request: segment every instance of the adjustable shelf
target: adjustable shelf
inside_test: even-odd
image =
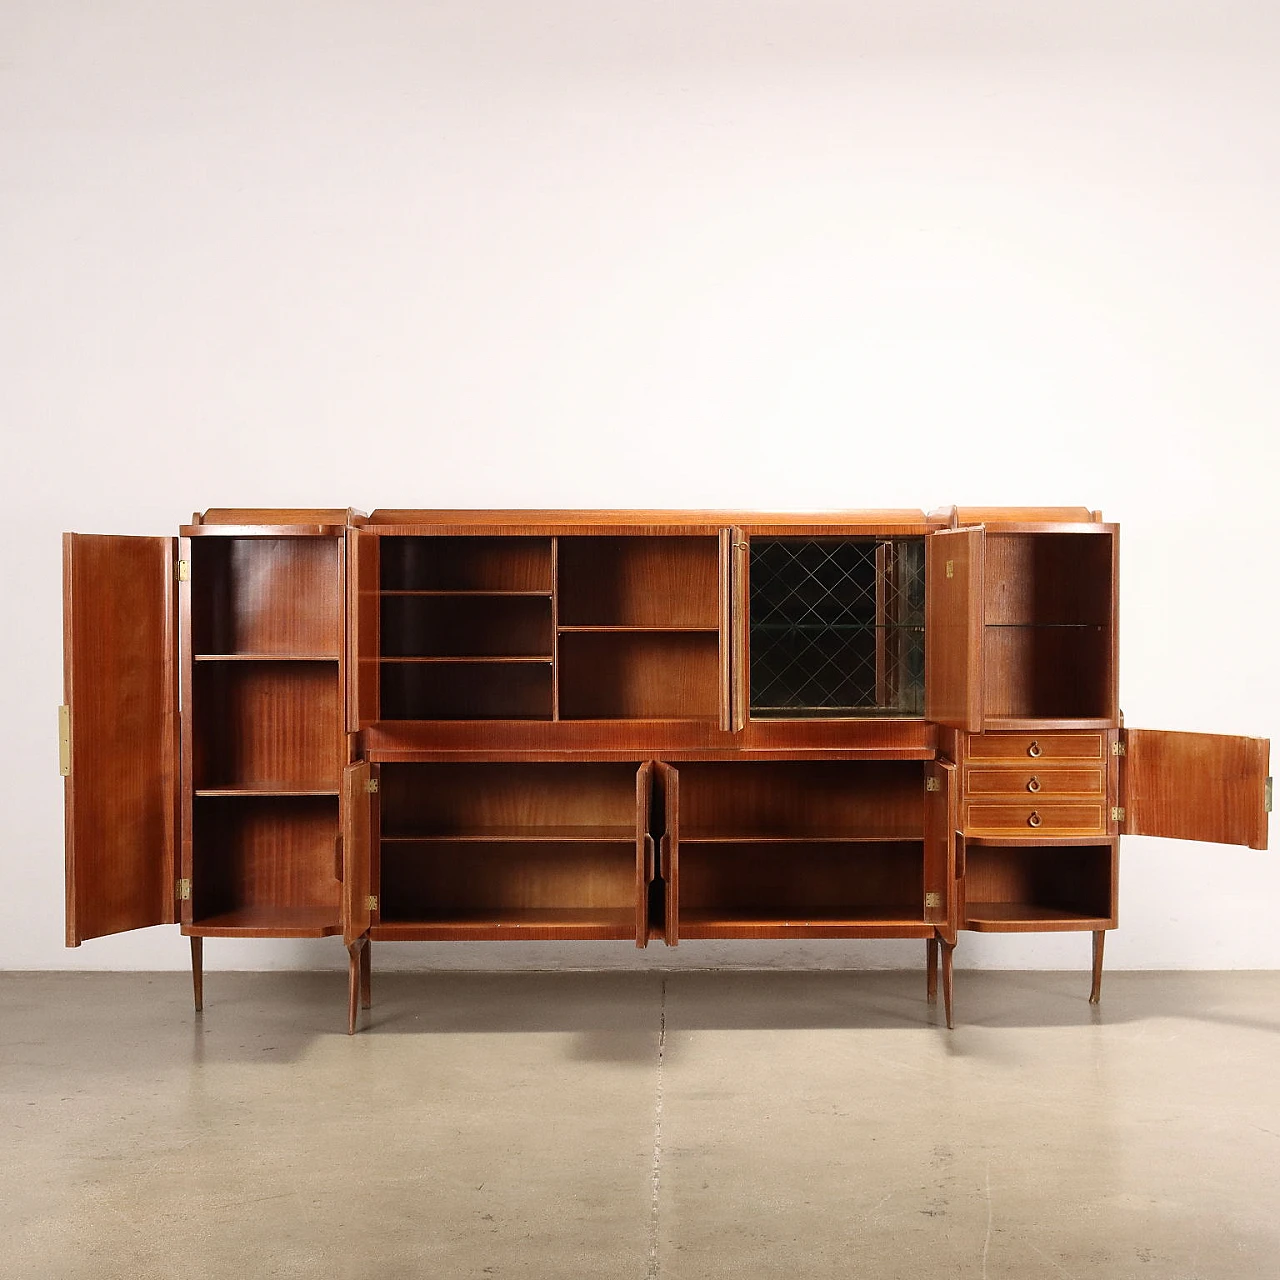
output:
[[[317,938],[341,934],[342,930],[337,904],[330,906],[283,907],[279,906],[252,906],[233,909],[201,917],[186,928],[188,934],[199,937]]]
[[[222,654],[193,654],[193,661],[199,663],[264,662],[298,662],[335,663],[339,661],[339,655],[335,653],[226,653]]]

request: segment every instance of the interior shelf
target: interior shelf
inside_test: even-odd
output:
[[[334,653],[229,653],[227,654],[193,654],[193,662],[339,662],[339,655]]]
[[[552,539],[545,537],[507,536],[391,536],[380,539],[380,586],[383,593],[481,595],[549,595],[552,590]]]
[[[194,794],[199,797],[259,797],[268,796],[291,797],[336,796],[340,793],[337,788],[300,788],[283,785],[275,786],[197,788]]]
[[[554,661],[553,655],[469,655],[395,656],[384,656],[379,661],[383,663],[455,663],[480,664],[507,663],[536,663],[549,664]]]
[[[1053,907],[1024,902],[1008,903],[973,902],[967,904],[964,928],[979,932],[1098,930],[1110,927],[1111,921],[1109,916],[1089,916]]]
[[[592,826],[507,826],[471,827],[461,831],[422,831],[409,833],[383,834],[382,843],[470,842],[622,842],[634,847],[636,833],[634,824],[629,826],[606,825]]]
[[[455,589],[391,589],[381,588],[379,594],[384,597],[434,597],[447,599],[458,598],[464,599],[487,598],[529,598],[550,599],[553,593],[549,591],[533,590]]]
[[[248,906],[220,912],[200,918],[184,928],[184,933],[192,936],[223,937],[315,938],[340,934],[342,930],[337,904],[330,906]]]
[[[963,927],[977,931],[1003,932],[1101,929],[1114,926],[1116,910],[1116,855],[1112,843],[1052,845],[1027,842],[997,844],[968,840],[966,844]]]
[[[682,829],[679,837],[681,846],[699,844],[850,844],[919,843],[919,835],[887,836],[876,834],[855,835],[845,834],[762,834],[758,833],[742,834],[708,833]]]
[[[561,634],[572,633],[615,633],[619,634],[638,633],[674,634],[689,633],[719,633],[719,626],[678,626],[656,625],[562,625],[557,628]]]
[[[626,906],[553,908],[549,907],[486,909],[451,909],[389,920],[384,913],[382,920],[372,931],[374,937],[383,940],[448,940],[453,938],[550,940],[559,938],[581,940],[633,940],[636,935],[636,913],[634,903]]]

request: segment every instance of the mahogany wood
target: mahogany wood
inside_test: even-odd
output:
[[[350,733],[362,730],[376,722],[381,715],[380,654],[379,538],[365,531],[353,529],[347,532],[347,567],[348,695],[347,728]]]
[[[937,532],[926,538],[925,702],[928,721],[974,731],[982,731],[984,638],[984,531],[980,528]]]
[[[1092,979],[1089,1003],[1096,1005],[1100,1002],[1104,949],[1106,933],[1100,929],[1094,931],[1092,937]]]
[[[924,765],[925,784],[934,786],[936,790],[926,790],[923,797],[924,878],[924,920],[939,926],[949,926],[954,933],[953,884],[955,876],[954,838],[958,825],[959,796],[956,765],[945,761]]]
[[[926,969],[927,981],[926,998],[928,1004],[935,1005],[937,1001],[937,996],[939,940],[936,935],[928,938],[926,942]]]
[[[943,994],[945,1018],[948,1029],[953,1029],[953,955],[955,948],[955,944],[944,939],[940,939],[941,949]]]
[[[634,719],[697,719],[719,723],[719,633],[676,631],[613,633],[562,633],[558,645],[561,720]]]
[[[198,936],[191,936],[190,942],[193,988],[194,1011],[203,1012],[203,939]]]
[[[560,625],[591,625],[719,628],[720,556],[718,537],[584,537],[560,537],[558,594]]]
[[[365,762],[348,765],[343,772],[342,909],[344,943],[349,946],[368,932],[372,922],[370,899],[372,892],[372,849],[375,833],[371,782],[378,767]]]
[[[64,640],[64,698],[70,709],[69,773],[65,781],[67,945],[76,946],[86,939],[175,920],[175,875],[178,820],[178,685],[176,669],[175,544],[172,538],[105,537],[68,534],[63,539]]]

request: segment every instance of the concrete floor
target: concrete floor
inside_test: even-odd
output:
[[[1101,1010],[1088,1007],[1086,974],[958,973],[956,1031],[947,1033],[924,1003],[922,973],[375,975],[375,1005],[355,1039],[345,1035],[345,977],[329,974],[208,974],[205,1014],[193,1016],[183,975],[0,974],[0,1275],[7,1277],[546,1277],[707,1280],[723,1277],[1134,1277],[1242,1280],[1280,1275],[1280,973],[1107,974]]]

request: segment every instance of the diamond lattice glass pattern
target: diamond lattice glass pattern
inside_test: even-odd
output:
[[[913,717],[922,715],[924,684],[924,539],[752,539],[750,558],[750,656],[751,709],[754,717],[817,716]]]

